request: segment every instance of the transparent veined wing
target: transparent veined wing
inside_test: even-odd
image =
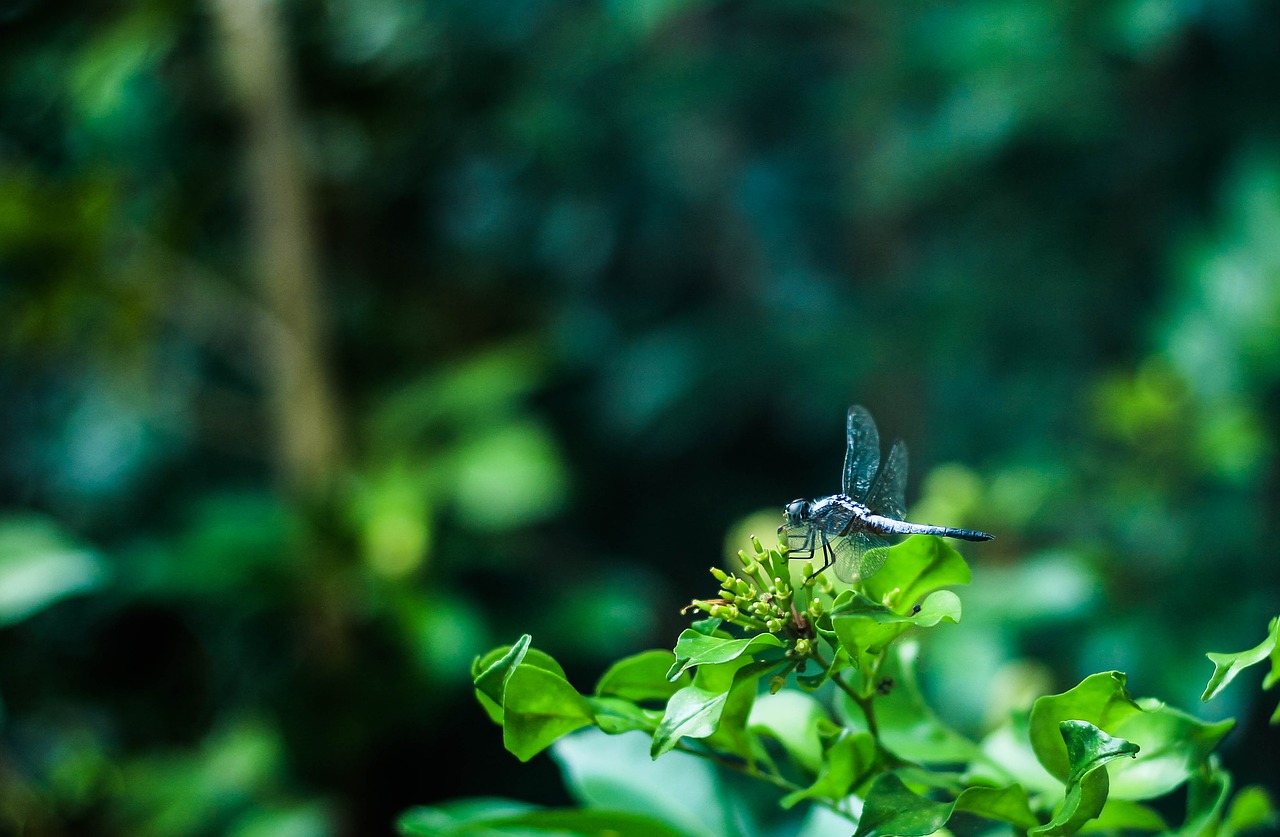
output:
[[[807,551],[812,545],[809,540],[812,527],[802,523],[798,524],[784,523],[778,530],[779,544],[791,551]]]
[[[867,495],[865,503],[872,512],[879,515],[900,520],[905,519],[905,490],[908,460],[905,443],[899,440],[894,443]]]
[[[846,537],[838,537],[831,539],[831,547],[835,555],[835,571],[838,578],[846,582],[853,582],[868,578],[876,573],[884,566],[890,541],[883,536],[865,531],[858,531]]]
[[[875,423],[868,411],[860,406],[852,406],[848,412],[847,427],[847,442],[842,489],[843,493],[861,502],[867,495],[875,478],[880,461],[879,436]]]

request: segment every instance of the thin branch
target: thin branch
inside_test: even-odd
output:
[[[308,495],[323,494],[337,473],[343,458],[339,411],[326,360],[327,336],[308,184],[300,158],[298,121],[292,95],[292,84],[276,4],[267,0],[208,0],[217,24],[231,91],[244,119],[247,166],[247,199],[256,259],[255,271],[263,301],[274,322],[262,331],[260,339],[270,380],[271,407],[276,429],[279,470],[287,488]]]

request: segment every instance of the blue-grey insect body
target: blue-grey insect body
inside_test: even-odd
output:
[[[846,582],[867,578],[883,566],[891,535],[925,534],[975,541],[992,540],[994,535],[979,531],[906,522],[904,497],[908,454],[901,440],[894,442],[887,457],[881,465],[878,430],[866,409],[855,405],[848,412],[846,454],[841,493],[814,500],[797,499],[784,506],[784,524],[778,531],[792,558],[809,559],[821,554],[823,562],[814,575],[834,565],[837,576]]]

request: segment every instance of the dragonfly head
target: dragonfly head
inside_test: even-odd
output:
[[[809,501],[802,499],[796,499],[787,504],[784,510],[787,520],[795,522],[804,521],[809,518],[810,510],[810,505]]]

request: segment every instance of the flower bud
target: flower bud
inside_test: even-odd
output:
[[[721,618],[730,621],[738,617],[740,613],[739,608],[733,605],[716,604],[711,607],[710,614],[714,617]]]

